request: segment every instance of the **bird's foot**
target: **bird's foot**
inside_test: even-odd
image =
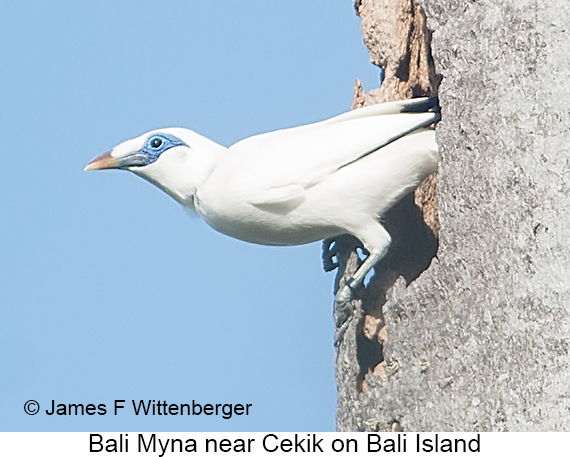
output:
[[[335,327],[335,346],[338,347],[342,341],[345,333],[350,323],[355,312],[355,308],[353,302],[353,290],[347,283],[338,290],[338,291],[335,297],[334,313]]]
[[[341,234],[343,235],[338,235],[332,238],[325,239],[323,242],[323,253],[322,255],[323,267],[326,272],[336,269],[339,265],[339,252],[342,256],[343,251],[347,256],[350,251],[362,245],[360,241],[352,236],[347,234]]]
[[[338,267],[338,261],[336,258],[339,248],[338,243],[336,238],[328,238],[323,241],[323,250],[322,257],[323,267],[326,272],[331,271]]]
[[[344,284],[337,292],[335,298],[335,302],[337,305],[343,303],[345,304],[350,302],[354,296],[353,288],[347,284]]]

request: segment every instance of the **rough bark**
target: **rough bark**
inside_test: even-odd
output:
[[[427,215],[422,216],[410,197],[386,220],[394,231],[415,227],[411,234],[401,236],[356,304],[357,313],[337,350],[336,370],[338,390],[337,429],[343,431],[415,431],[570,430],[570,379],[568,375],[570,324],[570,252],[567,231],[570,227],[570,95],[565,88],[570,72],[569,3],[540,0],[418,0],[433,34],[434,67],[443,77],[438,91],[443,118],[436,130],[442,156],[437,185],[438,214],[440,226],[438,255],[432,261],[434,236],[421,228],[421,219],[437,231]],[[429,51],[410,53],[408,72],[401,72],[401,61],[414,42],[424,40],[413,18],[423,17],[418,5],[404,0],[358,0],[354,3],[363,21],[363,32],[373,62],[385,69],[384,87],[365,95],[357,83],[355,105],[435,92],[439,81],[435,72],[428,68],[427,78],[409,74],[422,71],[422,61],[429,62]],[[359,264],[353,245],[340,243],[340,283]],[[418,260],[418,249],[423,247],[425,264]]]

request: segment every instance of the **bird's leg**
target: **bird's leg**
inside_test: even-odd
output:
[[[365,246],[376,246],[368,248],[369,254],[367,258],[352,276],[348,278],[346,282],[337,292],[335,298],[335,345],[339,344],[343,337],[354,313],[354,306],[353,302],[355,289],[362,285],[366,276],[382,258],[386,255],[391,239],[388,233],[380,224],[376,223],[374,227],[370,227],[366,235],[361,237]],[[373,239],[374,243],[366,242]]]
[[[337,346],[342,339],[346,330],[355,311],[353,302],[354,296],[354,292],[362,283],[365,277],[378,261],[385,255],[385,251],[377,253],[371,253],[353,276],[349,278],[347,282],[338,291],[335,297],[335,343]]]
[[[353,291],[362,284],[367,274],[369,273],[379,260],[385,256],[387,249],[386,245],[386,249],[380,252],[371,252],[362,265],[361,265],[356,272],[339,291],[337,294],[338,298],[343,299],[348,299],[353,296]]]

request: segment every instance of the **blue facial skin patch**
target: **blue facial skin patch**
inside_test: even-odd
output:
[[[163,152],[173,147],[180,146],[187,146],[186,143],[173,135],[165,133],[154,133],[147,139],[141,151],[147,158],[145,165],[147,165],[155,162]]]
[[[165,133],[154,133],[147,138],[142,149],[119,159],[118,168],[128,169],[134,167],[140,167],[152,164],[159,158],[162,153],[173,147],[180,146],[188,146],[185,142],[173,135]]]

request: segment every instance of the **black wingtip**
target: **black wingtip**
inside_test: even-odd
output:
[[[427,112],[431,110],[435,112],[440,112],[439,102],[438,97],[430,97],[428,98],[421,98],[416,102],[412,102],[413,99],[403,108],[402,113],[418,113]]]

